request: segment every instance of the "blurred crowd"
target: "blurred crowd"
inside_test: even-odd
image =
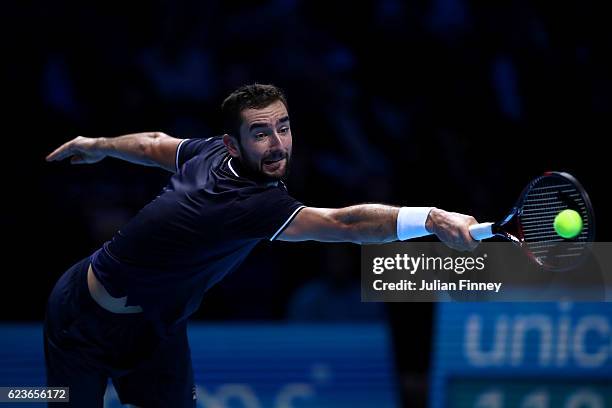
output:
[[[156,130],[181,138],[208,137],[222,133],[220,107],[223,98],[238,86],[253,82],[272,83],[287,91],[294,138],[293,167],[287,183],[292,196],[309,206],[332,207],[367,202],[422,206],[431,205],[476,216],[481,221],[500,219],[529,180],[545,170],[565,170],[581,180],[591,195],[599,225],[610,224],[604,209],[608,185],[601,179],[609,156],[602,142],[611,131],[608,118],[612,112],[611,37],[607,13],[595,2],[477,2],[464,0],[323,2],[297,0],[183,1],[156,0],[123,2],[11,2],[2,6],[4,133],[3,157],[5,198],[1,225],[10,245],[3,245],[5,264],[0,292],[0,320],[42,320],[47,295],[64,269],[94,251],[164,187],[171,174],[110,159],[92,166],[72,166],[66,163],[45,163],[44,158],[54,148],[78,135],[97,137]],[[354,245],[263,243],[240,268],[210,291],[196,317],[211,320],[275,320],[321,322],[390,320],[399,370],[416,374],[401,377],[410,395],[424,395],[431,344],[433,304],[360,304],[360,248]],[[599,228],[598,240],[607,240],[606,228]]]
[[[108,2],[24,4],[8,7],[5,19],[17,42],[12,49],[8,87],[19,124],[33,147],[25,161],[33,173],[28,185],[14,180],[8,184],[25,197],[37,198],[38,213],[24,221],[9,217],[3,221],[17,237],[42,253],[37,261],[46,279],[32,307],[21,317],[38,319],[51,284],[71,262],[94,251],[164,186],[170,174],[114,161],[78,168],[65,164],[45,164],[41,159],[53,148],[75,136],[110,136],[157,129],[179,138],[207,137],[223,133],[219,113],[221,100],[236,87],[250,82],[273,83],[287,91],[294,136],[294,160],[288,188],[296,198],[311,206],[339,206],[362,202],[382,202],[401,205],[432,205],[489,218],[501,217],[528,179],[549,168],[589,172],[587,158],[567,160],[568,149],[558,146],[563,137],[593,132],[610,111],[612,83],[606,52],[609,41],[602,15],[589,4],[574,2],[554,5],[528,1],[481,3],[463,0],[330,2],[323,4],[298,0],[173,2],[160,0],[115,5]],[[206,300],[200,316],[215,319],[342,319],[376,319],[385,313],[376,305],[359,312],[338,306],[328,317],[317,311],[313,298],[325,303],[335,293],[347,302],[358,301],[359,247],[311,244],[280,244],[264,245]]]

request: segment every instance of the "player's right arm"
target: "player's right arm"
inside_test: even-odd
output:
[[[395,241],[403,234],[398,229],[402,228],[402,222],[397,223],[400,216],[400,208],[381,204],[363,204],[338,209],[307,207],[302,209],[276,239],[287,241],[300,241],[311,240],[325,242],[351,242],[360,244],[369,243],[381,243]],[[471,237],[468,226],[478,223],[473,217],[466,215],[433,208],[427,212],[423,213],[422,235],[434,234],[443,242],[452,248],[460,250],[472,250],[479,244]]]
[[[175,138],[161,132],[142,132],[110,138],[90,138],[79,136],[67,142],[55,150],[46,157],[46,161],[57,161],[69,158],[72,164],[82,164],[95,163],[107,157],[113,157],[137,164],[148,166],[160,167],[171,172],[176,172],[176,155],[178,146],[182,139]]]

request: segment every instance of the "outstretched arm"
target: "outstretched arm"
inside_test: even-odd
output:
[[[143,132],[111,138],[90,138],[79,136],[61,146],[47,156],[46,161],[57,161],[71,157],[71,164],[80,164],[95,163],[107,157],[113,157],[141,165],[160,167],[172,172],[176,172],[176,152],[181,139],[174,138],[161,132]]]
[[[478,222],[473,217],[434,208],[423,213],[421,209],[414,211],[409,208],[401,209],[397,207],[379,204],[363,204],[337,209],[306,207],[300,211],[285,230],[279,235],[278,239],[286,241],[297,241],[312,240],[326,242],[383,243],[410,237],[410,230],[417,230],[416,234],[421,236],[431,234],[437,235],[440,240],[452,248],[460,250],[472,250],[477,246],[478,242],[473,240],[469,232],[469,226]],[[420,215],[423,221],[417,221]],[[418,214],[416,218],[411,215]]]

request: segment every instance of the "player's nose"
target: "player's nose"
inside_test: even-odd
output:
[[[277,146],[282,148],[283,146],[283,141],[280,135],[277,131],[274,131],[269,139],[270,143],[270,147],[277,147]]]

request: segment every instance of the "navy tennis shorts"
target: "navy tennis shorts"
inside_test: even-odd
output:
[[[141,407],[196,407],[196,397],[190,351],[185,325],[168,338],[161,339],[156,335],[152,324],[143,317],[142,313],[130,314],[116,314],[103,309],[92,299],[87,286],[87,272],[91,257],[87,257],[74,265],[63,274],[55,286],[48,301],[44,326],[44,343],[47,379],[47,385],[55,387],[69,387],[70,403],[49,404],[58,407],[103,407],[103,401],[108,379],[112,381],[122,404],[131,404]]]

